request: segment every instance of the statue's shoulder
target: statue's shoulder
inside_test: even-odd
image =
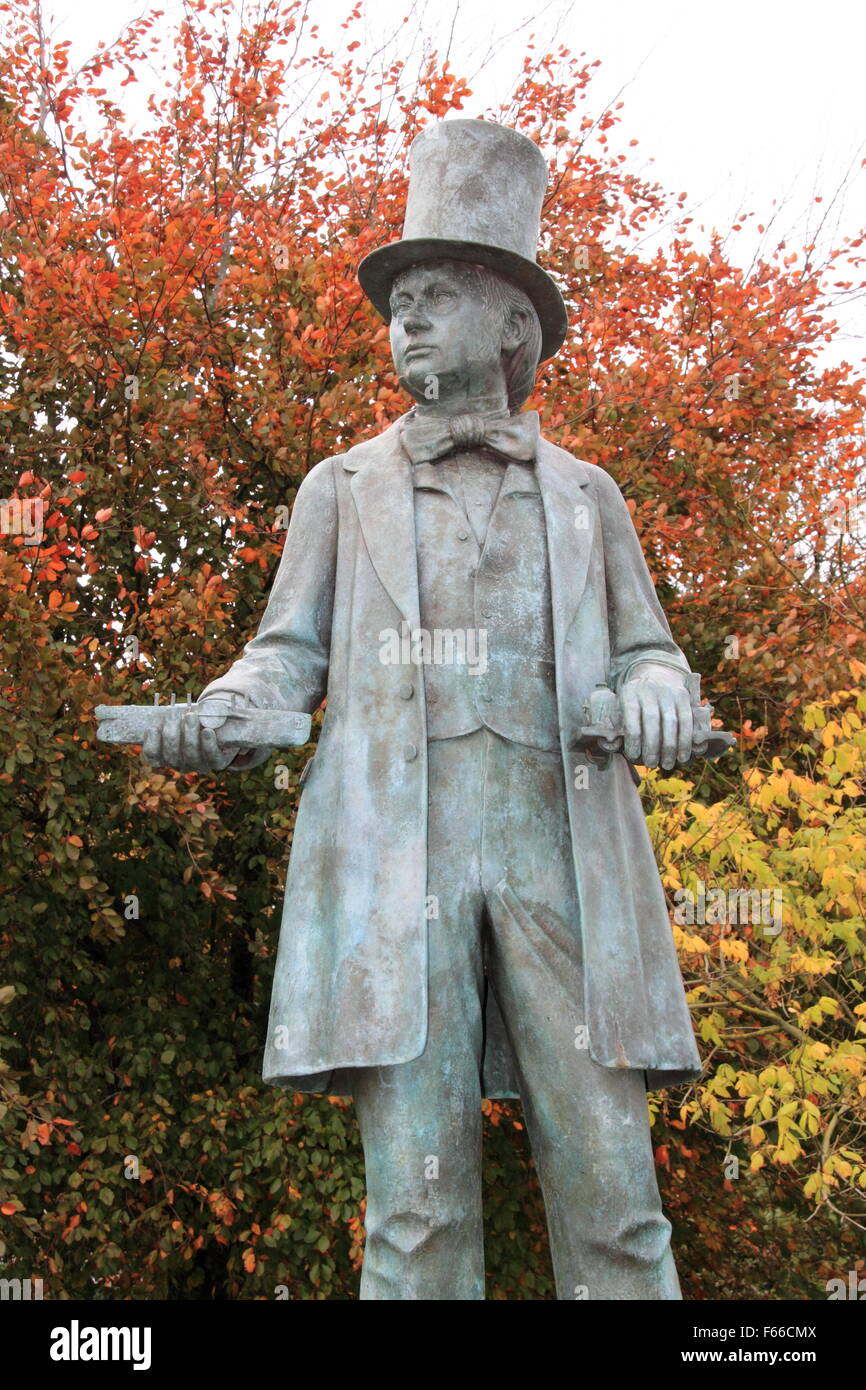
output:
[[[592,484],[603,490],[612,488],[618,490],[613,478],[601,467],[578,457],[542,435],[539,440],[539,456],[544,458],[545,462],[556,469],[567,479],[581,486]]]
[[[350,483],[352,475],[364,466],[380,459],[387,453],[400,449],[398,428],[400,423],[399,419],[378,434],[361,440],[345,449],[320,459],[306,474],[301,485],[306,498],[326,493],[331,495],[342,486],[341,479],[345,478],[346,483]]]
[[[353,473],[380,460],[385,456],[400,448],[400,428],[402,416],[376,435],[362,439],[354,444],[339,456],[339,462],[346,472]]]

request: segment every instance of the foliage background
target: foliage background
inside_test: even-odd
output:
[[[635,177],[607,140],[619,113],[594,101],[591,62],[528,47],[523,79],[497,111],[475,110],[466,82],[430,53],[410,72],[396,55],[362,56],[351,12],[340,56],[322,50],[302,4],[263,0],[241,27],[233,0],[190,2],[144,131],[129,130],[122,95],[157,51],[157,15],[148,13],[76,73],[31,0],[0,6],[0,437],[3,495],[45,503],[45,538],[0,537],[3,745],[0,1024],[0,1251],[5,1275],[43,1276],[49,1298],[354,1298],[363,1245],[363,1167],[351,1104],[264,1088],[259,1072],[281,891],[305,749],[249,775],[209,779],[146,768],[133,753],[95,744],[93,705],[194,693],[231,663],[260,617],[297,485],[314,462],[381,428],[405,408],[390,369],[386,330],[363,300],[353,270],[366,250],[400,235],[407,145],[424,124],[450,111],[516,124],[539,142],[552,165],[541,254],[568,294],[574,324],[567,348],[541,373],[535,398],[548,436],[613,473],[626,495],[675,634],[740,742],[734,755],[684,776],[648,775],[643,792],[666,886],[782,887],[784,931],[673,925],[708,1068],[700,1084],[652,1098],[656,1154],[686,1298],[826,1298],[826,1280],[864,1267],[864,886],[863,526],[858,527],[864,381],[848,366],[823,370],[819,351],[834,336],[833,301],[862,289],[861,246],[768,248],[746,271],[729,260],[724,235],[699,248],[684,202]],[[487,1103],[485,1193],[490,1298],[553,1297],[542,1205],[517,1108]],[[644,234],[668,220],[675,229],[663,250],[641,251]]]

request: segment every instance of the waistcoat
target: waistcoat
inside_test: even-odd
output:
[[[415,649],[424,664],[429,739],[455,737],[485,727],[512,741],[551,751],[559,747],[549,566],[543,501],[532,466],[519,463],[498,464],[503,479],[486,530],[468,518],[456,467],[445,468],[441,463],[421,463],[413,468],[421,630]],[[456,458],[466,474],[478,455],[458,454]]]

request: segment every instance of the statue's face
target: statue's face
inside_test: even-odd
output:
[[[396,277],[390,299],[391,314],[390,339],[395,367],[403,385],[418,400],[445,400],[468,391],[495,393],[505,387],[502,363],[503,333],[501,315],[485,306],[460,279],[458,272],[446,266],[431,265],[415,267]]]

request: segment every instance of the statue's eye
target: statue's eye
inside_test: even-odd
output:
[[[434,300],[437,302],[444,302],[454,298],[453,291],[445,290],[439,290],[434,293]]]

